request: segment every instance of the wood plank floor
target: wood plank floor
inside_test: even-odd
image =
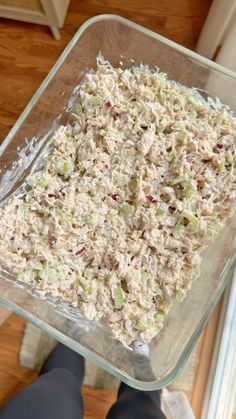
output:
[[[47,27],[4,19],[0,19],[0,82],[1,86],[0,103],[0,141],[4,138],[60,54],[80,25],[87,19],[97,14],[108,13],[119,14],[147,27],[189,48],[194,48],[197,39],[212,0],[141,0],[72,0],[64,27],[61,31],[61,41],[54,41]]]
[[[48,28],[41,26],[8,20],[0,19],[0,141],[2,141],[64,48],[78,28],[85,20],[97,14],[108,13],[117,14],[128,18],[161,34],[189,48],[193,48],[199,35],[201,28],[210,6],[211,0],[124,0],[72,0],[64,27],[61,31],[61,41],[55,41],[51,36]],[[35,372],[19,367],[18,361],[18,353],[24,322],[17,315],[12,315],[0,329],[0,404],[4,403],[8,398],[33,380],[35,376]],[[85,419],[102,419],[115,398],[115,391],[109,390],[97,390],[84,388],[86,411]]]

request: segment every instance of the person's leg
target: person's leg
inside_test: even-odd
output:
[[[8,402],[7,405],[0,410],[0,418],[3,419],[80,419],[83,417],[83,402],[80,388],[83,380],[84,372],[84,360],[80,355],[60,344],[52,351],[44,365],[37,380],[31,385],[19,393]]]
[[[134,389],[130,387],[123,383],[121,383],[118,393],[117,400],[108,412],[107,419],[165,419],[165,415],[162,413],[160,405],[160,391],[152,391],[148,392]]]

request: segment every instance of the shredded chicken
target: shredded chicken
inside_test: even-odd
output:
[[[97,70],[86,75],[80,87],[78,102],[74,106],[72,122],[65,127],[60,127],[54,137],[52,153],[46,157],[44,167],[27,178],[27,190],[11,198],[5,207],[0,210],[1,221],[0,240],[0,262],[2,267],[10,269],[21,282],[33,285],[37,290],[69,302],[80,309],[88,318],[108,325],[116,338],[127,344],[136,339],[148,342],[157,334],[173,301],[183,299],[193,280],[198,276],[202,251],[209,244],[231,214],[235,195],[235,154],[236,120],[225,106],[219,111],[212,108],[191,90],[167,79],[166,74],[143,67],[122,70],[114,68],[107,62],[98,62]]]

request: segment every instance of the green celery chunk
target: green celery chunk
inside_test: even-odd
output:
[[[200,223],[198,218],[191,213],[191,212],[184,210],[181,214],[188,220],[194,232],[198,232],[200,227]]]
[[[120,309],[121,309],[124,303],[124,296],[122,290],[122,289],[117,287],[117,288],[114,289],[114,298],[115,308],[119,310]]]
[[[96,106],[100,105],[104,100],[102,97],[97,95],[95,96],[92,95],[92,97],[91,95],[88,101],[89,105]]]
[[[122,212],[125,214],[129,215],[133,215],[135,210],[135,208],[132,204],[126,203],[124,203],[121,208]]]
[[[68,161],[63,161],[65,162],[60,162],[58,165],[57,169],[59,174],[63,176],[65,175],[69,175],[73,172],[73,168],[72,164]]]
[[[186,296],[186,291],[185,291],[181,289],[180,289],[176,291],[175,298],[177,301],[181,301],[182,302]]]

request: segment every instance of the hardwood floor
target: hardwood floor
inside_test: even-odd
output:
[[[18,361],[18,355],[21,342],[21,338],[24,328],[24,320],[14,314],[12,314],[0,328],[0,406],[4,403],[13,395],[30,383],[37,375],[35,371],[20,367]]]
[[[189,48],[194,48],[197,39],[203,23],[210,6],[211,0],[130,0],[72,0],[64,27],[61,31],[61,41],[54,41],[47,27],[4,19],[0,19],[0,82],[1,86],[0,105],[0,141],[4,138],[58,57],[80,25],[89,18],[97,14],[108,13],[119,14],[151,29]]]
[[[64,27],[61,31],[61,41],[54,41],[47,27],[8,20],[0,19],[0,141],[2,141],[58,57],[80,25],[87,19],[95,15],[105,13],[112,13],[126,17],[163,35],[189,48],[193,49],[210,6],[211,0],[124,0],[71,0],[69,10]],[[0,404],[4,403],[8,398],[33,380],[35,373],[19,366],[17,357],[24,323],[18,316],[12,315],[0,329]],[[105,417],[105,413],[115,398],[115,391],[109,390],[97,390],[84,388],[86,411],[85,419],[100,419]]]

